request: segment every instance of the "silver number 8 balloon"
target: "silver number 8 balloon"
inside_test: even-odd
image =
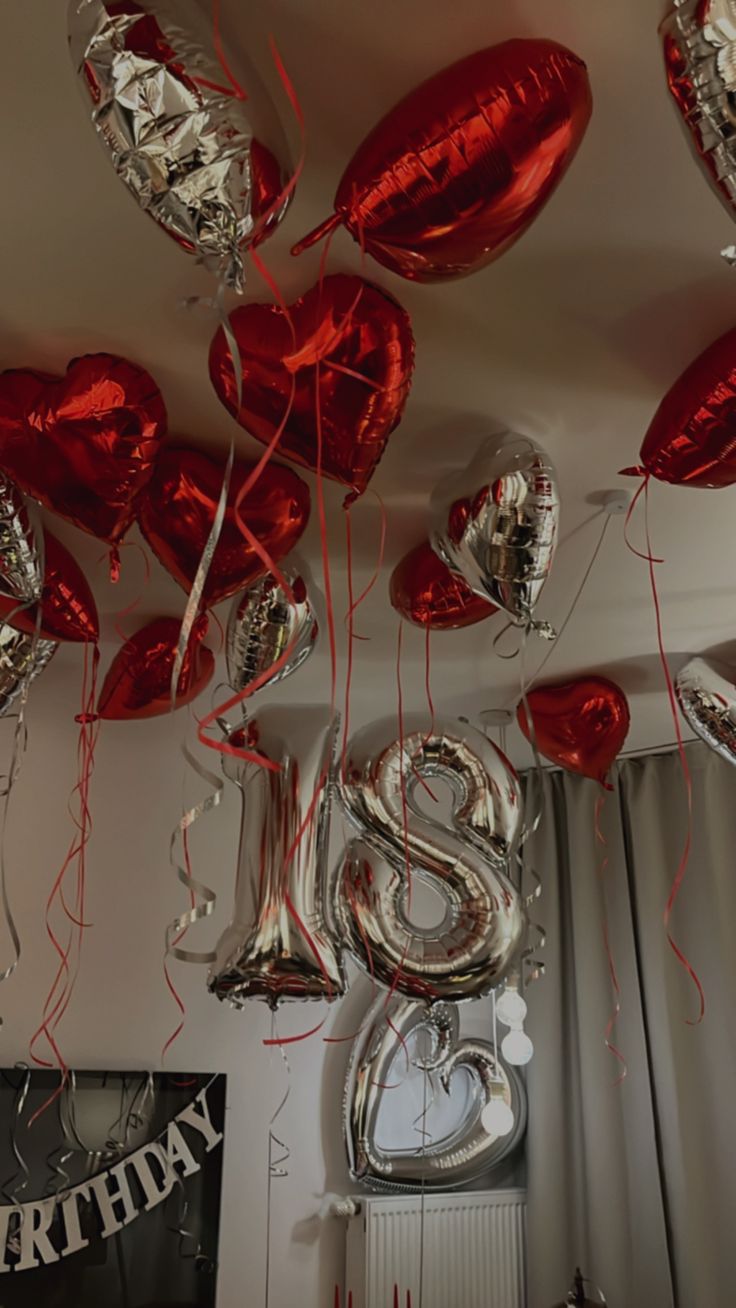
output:
[[[395,720],[385,720],[358,733],[351,742],[340,787],[343,804],[361,836],[349,845],[334,888],[335,914],[344,937],[356,960],[380,982],[415,1000],[466,1000],[488,993],[506,972],[519,947],[525,923],[520,895],[504,871],[521,831],[522,802],[519,778],[501,752],[478,730],[457,720],[437,723],[428,735],[426,720],[408,718],[403,742],[395,738]],[[414,876],[440,893],[445,902],[445,915],[440,925],[422,929],[411,923],[411,887]],[[423,815],[416,799],[420,778],[440,777],[448,784],[454,799],[450,822]]]

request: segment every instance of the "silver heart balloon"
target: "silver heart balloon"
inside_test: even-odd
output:
[[[736,149],[734,99],[736,92],[736,5],[733,0],[675,0],[673,8],[660,27],[664,48],[668,84],[698,160],[715,192],[734,217],[736,213]]]
[[[334,887],[335,913],[341,932],[356,960],[380,982],[414,999],[470,999],[487,993],[505,974],[518,951],[526,922],[519,893],[507,875],[508,862],[519,838],[522,815],[521,785],[514,769],[492,742],[475,728],[459,720],[436,721],[428,732],[426,718],[410,715],[404,720],[404,739],[395,739],[395,721],[390,718],[357,732],[349,744],[339,790],[342,801],[361,838],[349,844]],[[411,921],[411,886],[416,877],[444,900],[444,919],[436,926],[421,929]],[[436,777],[446,782],[453,799],[452,816],[427,816],[418,803],[418,787]]]
[[[527,1108],[525,1087],[518,1073],[495,1057],[491,1045],[479,1039],[460,1039],[458,1011],[454,1004],[437,1004],[432,1007],[395,997],[388,1005],[383,996],[375,1002],[354,1045],[347,1076],[344,1098],[344,1131],[351,1175],[376,1189],[410,1191],[425,1188],[438,1190],[459,1188],[499,1166],[519,1144],[526,1127]],[[454,1075],[462,1071],[470,1084],[464,1113],[445,1137],[418,1143],[416,1125],[408,1125],[406,1148],[382,1148],[376,1136],[384,1088],[399,1083],[408,1062],[438,1082],[440,1094],[451,1096]],[[483,1125],[483,1109],[497,1099],[507,1105],[513,1114],[514,1128],[504,1136],[495,1136]],[[417,1049],[417,1036],[428,1035],[432,1044],[428,1053]]]
[[[531,625],[539,595],[551,568],[557,541],[560,505],[555,472],[545,452],[527,437],[504,433],[485,442],[465,470],[438,484],[431,499],[431,545],[450,569],[459,574],[475,592],[502,608],[516,625]]]
[[[24,686],[33,680],[45,669],[57,648],[56,642],[37,638],[17,630],[5,623],[0,623],[0,717],[9,712]]]
[[[690,660],[677,676],[675,685],[678,702],[686,719],[695,732],[716,752],[729,762],[736,765],[736,685],[718,672],[712,664],[699,656]]]
[[[313,652],[318,634],[318,622],[310,598],[310,580],[304,566],[298,568],[283,568],[282,575],[292,589],[293,603],[274,576],[269,574],[254,583],[234,599],[228,622],[226,641],[226,656],[229,684],[239,692],[257,677],[268,672],[291,647],[288,659],[263,685],[275,684],[297,671]]]

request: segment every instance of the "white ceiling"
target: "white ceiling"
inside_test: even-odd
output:
[[[736,276],[718,257],[734,232],[691,158],[665,90],[657,28],[664,11],[660,0],[508,0],[490,6],[487,0],[264,0],[260,5],[225,0],[224,17],[262,66],[268,65],[266,33],[273,32],[306,114],[309,157],[292,212],[263,254],[287,296],[293,298],[316,281],[318,250],[293,261],[290,244],[329,212],[337,179],[354,148],[379,115],[420,79],[467,52],[514,35],[547,35],[571,46],[588,62],[594,97],[593,121],[571,172],[532,230],[502,260],[472,278],[444,285],[412,286],[369,262],[368,275],[391,289],[413,315],[418,366],[408,410],[373,481],[388,510],[389,532],[385,573],[359,614],[359,629],[372,640],[356,645],[354,719],[396,710],[396,623],[386,586],[394,560],[426,533],[426,503],[434,482],[466,460],[481,436],[503,426],[530,433],[546,447],[557,466],[563,503],[563,543],[538,612],[560,625],[594,546],[600,518],[576,531],[595,511],[598,493],[624,485],[616,470],[633,462],[657,401],[692,357],[735,321]],[[0,364],[60,370],[73,354],[111,349],[148,366],[164,391],[173,432],[223,451],[234,427],[208,385],[207,351],[214,324],[206,309],[180,309],[182,299],[212,292],[207,276],[139,212],[116,178],[87,122],[68,57],[63,0],[4,0],[0,69],[4,94],[2,246],[5,255],[0,317]],[[632,747],[655,746],[674,737],[659,672],[646,564],[626,551],[617,518],[578,610],[544,671],[547,677],[599,670],[618,679],[632,700]],[[684,654],[717,646],[733,637],[732,494],[653,485],[651,519],[656,549],[667,561],[658,571],[667,642],[676,667]],[[438,634],[432,642],[433,684],[438,708],[464,712],[515,702],[518,671],[492,654],[498,619],[464,632]],[[118,594],[108,586],[98,544],[65,526],[60,531],[92,576],[102,613],[111,615],[137,594],[140,564],[131,551]],[[354,509],[359,585],[375,563],[378,521],[371,497]],[[338,609],[344,611],[344,549],[340,487],[327,487]],[[423,635],[405,632],[405,691],[409,706],[422,707]],[[157,568],[139,613],[181,612],[182,592]],[[321,653],[289,683],[295,700],[328,694],[328,667]],[[332,246],[333,269],[359,268],[359,251],[345,233]],[[316,561],[317,533],[313,522],[304,549]],[[237,428],[240,451],[257,449]],[[511,751],[525,758],[521,740]]]

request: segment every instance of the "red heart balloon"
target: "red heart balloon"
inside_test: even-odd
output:
[[[707,348],[683,373],[663,399],[650,425],[641,448],[642,468],[625,468],[621,475],[634,475],[646,472],[665,482],[708,488],[720,488],[736,482],[736,329],[732,329]]]
[[[530,691],[527,696],[538,750],[544,757],[568,770],[596,780],[610,789],[606,781],[607,773],[622,748],[629,730],[630,716],[626,695],[615,683],[603,677],[587,676],[563,684],[544,686]],[[517,721],[527,739],[531,738],[523,702],[517,707]]]
[[[26,369],[9,371],[0,375],[0,464],[27,493],[75,525],[114,545],[119,542],[135,517],[135,501],[150,476],[167,423],[165,405],[156,384],[144,369],[110,354],[96,354],[73,360],[62,378]]]
[[[45,570],[41,604],[42,610],[39,636],[56,641],[97,642],[99,635],[99,620],[94,596],[80,567],[66,548],[50,532],[44,531],[44,556]],[[18,600],[0,593],[0,618],[19,630],[33,635],[36,631],[36,606],[18,609]]]
[[[191,587],[214,520],[222,487],[225,464],[189,448],[168,447],[163,453],[139,506],[139,523],[143,534],[162,564],[188,593]],[[269,462],[241,505],[241,516],[275,563],[294,547],[308,522],[310,507],[309,488],[294,471]],[[232,472],[225,518],[203,591],[203,605],[211,606],[239,591],[267,572],[266,566],[239,529],[233,508],[240,490],[255,466],[252,462],[236,461]]]
[[[475,593],[461,577],[450,570],[433,550],[426,540],[407,553],[394,569],[390,582],[390,596],[393,607],[404,617],[415,624],[437,630],[442,630],[466,627],[482,621],[496,612],[496,607]]]
[[[497,258],[523,234],[552,194],[580,146],[593,108],[585,63],[567,49],[549,40],[517,39],[474,53],[431,77],[398,103],[377,125],[354,154],[339,184],[332,217],[292,249],[296,255],[341,223],[379,263],[410,280],[429,281],[469,274]]]
[[[328,277],[289,308],[294,336],[282,308],[272,304],[250,304],[236,309],[230,320],[239,349],[242,380],[242,402],[239,413],[231,352],[222,328],[215,335],[210,352],[210,375],[218,397],[243,426],[264,444],[270,441],[286,413],[293,381],[295,388],[294,402],[278,446],[279,454],[313,470],[318,464],[318,393],[322,444],[321,468],[325,475],[362,493],[384,451],[389,436],[400,421],[409,392],[414,360],[414,342],[409,315],[388,293],[356,276],[337,275]]]
[[[115,656],[105,678],[100,694],[97,709],[98,717],[109,720],[125,720],[158,716],[171,711],[171,679],[178,647],[181,622],[174,618],[159,618],[150,622],[127,640]],[[176,699],[177,708],[192,702],[206,687],[213,675],[215,664],[214,653],[201,644],[209,625],[203,615],[194,625],[179,677]]]

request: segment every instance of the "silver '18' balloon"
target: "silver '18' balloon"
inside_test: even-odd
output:
[[[407,717],[403,742],[395,738],[395,720],[385,720],[356,734],[350,742],[340,792],[346,811],[362,836],[349,845],[336,880],[334,899],[339,926],[356,960],[379,981],[414,999],[470,999],[486,993],[503,977],[520,947],[525,921],[520,895],[506,874],[507,862],[519,837],[522,812],[520,780],[501,752],[479,730],[459,721],[437,721],[428,733],[426,719]],[[421,929],[411,921],[411,887],[416,879],[434,890],[444,903],[444,919],[436,926]],[[425,816],[416,800],[421,778],[430,783],[436,777],[446,781],[453,798],[452,819]]]
[[[255,72],[230,50],[217,58],[216,9],[185,0],[70,0],[68,13],[71,52],[92,120],[118,175],[140,205],[184,248],[196,255],[234,290],[243,290],[245,251],[264,239],[280,223],[289,202],[285,190],[293,171],[283,130],[274,106]]]
[[[284,580],[291,586],[292,600],[288,597],[274,576],[268,574],[251,585],[233,601],[227,628],[226,653],[229,684],[238,692],[274,667],[280,658],[290,649],[286,662],[263,683],[264,687],[282,680],[297,670],[312,654],[318,635],[318,625],[303,570],[283,569]]]
[[[675,0],[674,7],[661,25],[668,85],[698,158],[712,187],[734,217],[736,213],[736,74],[736,8],[732,0]]]
[[[459,1188],[497,1167],[515,1149],[525,1132],[527,1112],[526,1093],[519,1074],[494,1055],[492,1046],[482,1039],[460,1039],[457,1006],[443,1003],[432,1006],[393,997],[387,1009],[385,997],[377,998],[354,1045],[346,1081],[344,1100],[344,1126],[350,1174],[373,1188],[410,1191],[425,1188],[438,1190]],[[407,1062],[430,1078],[442,1098],[451,1096],[456,1072],[464,1072],[468,1085],[463,1113],[450,1132],[442,1138],[429,1138],[423,1147],[417,1143],[416,1127],[408,1117],[406,1146],[392,1149],[380,1143],[379,1118],[385,1087],[399,1084],[407,1072]],[[510,1109],[514,1121],[508,1134],[496,1135],[486,1127],[488,1105],[500,1102]],[[421,1037],[430,1037],[429,1050],[418,1048]]]
[[[431,500],[432,521],[431,544],[449,568],[463,577],[472,590],[504,610],[514,623],[525,626],[531,624],[539,595],[552,566],[557,540],[560,505],[555,472],[546,454],[529,438],[508,433],[486,440],[466,469],[438,484]]]
[[[277,768],[271,769],[234,757],[226,757],[225,771],[242,791],[242,823],[233,919],[219,940],[208,982],[211,993],[239,1008],[250,998],[264,998],[274,1009],[282,999],[337,999],[345,990],[339,948],[328,920],[325,899],[325,873],[337,720],[328,707],[290,706],[286,708],[267,707],[256,713],[233,739]]]
[[[676,677],[676,694],[683,714],[694,731],[716,752],[732,764],[736,764],[736,685],[718,672],[712,664],[699,656],[690,660]]]

